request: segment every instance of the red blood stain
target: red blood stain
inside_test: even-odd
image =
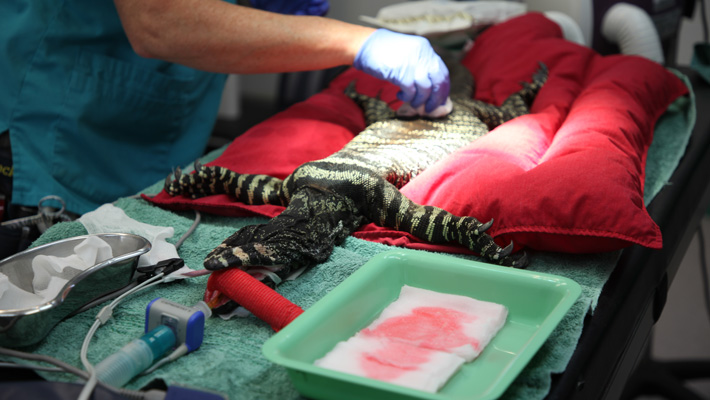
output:
[[[389,341],[375,351],[367,351],[363,353],[359,361],[362,369],[366,376],[370,378],[386,381],[391,381],[397,378],[406,372],[416,370],[429,361],[433,351],[428,349],[420,348],[405,344],[400,342]]]
[[[474,338],[468,337],[464,331],[463,324],[473,322],[477,317],[458,311],[441,307],[418,307],[413,309],[411,314],[389,318],[373,329],[363,329],[362,334],[399,340],[421,347],[447,352],[453,349],[465,345],[471,345],[474,349],[478,349],[480,343]]]

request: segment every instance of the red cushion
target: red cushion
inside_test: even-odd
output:
[[[517,248],[580,253],[617,250],[634,243],[658,249],[662,243],[660,230],[648,214],[643,203],[643,192],[645,161],[655,122],[673,100],[688,92],[681,81],[658,64],[633,56],[601,56],[589,49],[564,40],[558,26],[540,14],[531,13],[490,28],[481,35],[463,61],[476,79],[476,98],[499,105],[512,93],[520,89],[519,82],[529,81],[541,61],[550,69],[549,79],[535,100],[530,114],[508,122],[423,172],[402,189],[403,193],[418,203],[438,206],[458,215],[470,215],[482,220],[496,220],[490,232],[502,246],[514,240]],[[341,92],[350,81],[357,80],[357,90],[370,95],[378,94],[395,108],[401,104],[395,99],[396,87],[352,69],[337,78],[328,89],[256,126],[235,140],[214,163],[240,172],[267,174],[283,178],[304,162],[323,157],[339,149],[364,127],[362,112]],[[194,208],[223,215],[253,215],[276,216],[283,208],[274,206],[249,206],[234,202],[226,195],[194,200],[170,197],[162,193],[150,200],[164,207],[175,209]],[[355,233],[356,237],[389,244],[439,251],[467,252],[458,245],[435,246],[403,233],[370,224]]]

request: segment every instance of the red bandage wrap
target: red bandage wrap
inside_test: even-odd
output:
[[[302,313],[302,309],[272,289],[239,268],[230,268],[213,272],[209,278],[205,295],[205,301],[209,304],[210,300],[218,294],[225,296],[234,301],[248,310],[257,317],[270,325],[275,331],[279,331]]]

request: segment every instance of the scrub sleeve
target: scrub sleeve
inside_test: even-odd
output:
[[[0,93],[0,132],[9,130],[13,163],[12,204],[35,206],[43,196],[58,195],[66,201],[68,211],[81,214],[121,197],[134,194],[143,188],[167,176],[174,167],[187,164],[203,153],[215,121],[225,77],[162,61],[142,58],[134,53],[126,37],[112,1],[79,0],[50,2],[21,0],[2,0],[0,4],[0,52]]]

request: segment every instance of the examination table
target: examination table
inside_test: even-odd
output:
[[[523,399],[544,398],[618,398],[645,352],[650,329],[662,310],[664,296],[701,217],[710,204],[710,117],[705,111],[710,103],[710,87],[689,70],[683,69],[692,83],[698,114],[695,128],[689,137],[681,134],[670,142],[680,154],[667,172],[647,170],[646,190],[658,193],[648,205],[648,211],[663,233],[663,248],[657,249],[633,245],[622,250],[573,254],[532,250],[531,270],[566,275],[583,285],[583,295],[542,348],[502,397]],[[261,344],[274,333],[264,322],[251,316],[227,321],[214,318],[208,321],[203,345],[200,349],[130,383],[129,388],[140,388],[156,379],[224,393],[233,399],[299,398],[283,368],[270,364],[260,353]],[[352,237],[336,248],[331,259],[315,267],[296,280],[283,283],[278,291],[305,310],[373,256],[389,249],[388,243],[407,244],[411,247],[431,250],[407,238],[395,237],[379,243]],[[207,277],[169,284],[137,295],[116,311],[113,321],[100,328],[91,346],[89,356],[95,363],[141,333],[146,304],[155,297],[163,297],[188,305],[201,300]],[[206,253],[241,226],[263,222],[265,214],[237,218],[203,215],[201,224],[179,250],[189,267],[199,268]],[[78,366],[80,345],[98,310],[92,309],[59,324],[43,342],[28,350],[56,357]],[[173,242],[190,228],[194,217],[189,205],[172,211],[156,207],[144,199],[124,198],[115,203],[131,217],[146,223],[173,226],[176,233]],[[80,222],[58,224],[45,233],[37,244],[86,233]],[[648,165],[654,164],[667,151],[654,141],[649,150]],[[548,26],[535,15],[524,17],[530,26]],[[161,182],[143,191],[149,199],[160,192]],[[222,156],[225,149],[221,149],[203,159],[206,164]],[[64,376],[42,372],[43,377],[53,380],[72,380]],[[205,203],[201,210],[215,209],[218,205]],[[371,230],[363,236],[384,236]],[[463,253],[461,257],[476,258]]]
[[[688,68],[680,68],[690,78],[696,98],[697,120],[685,154],[669,181],[650,204],[648,210],[663,232],[664,246],[659,251],[636,246],[623,250],[616,266],[602,290],[593,317],[588,318],[576,349],[564,373],[555,377],[549,399],[613,399],[636,394],[639,387],[631,387],[624,392],[627,382],[644,386],[653,393],[664,394],[670,398],[691,399],[683,390],[673,385],[667,385],[668,381],[656,382],[645,380],[644,370],[633,375],[639,364],[663,373],[663,364],[656,364],[649,358],[648,349],[652,327],[661,315],[669,288],[689,245],[710,205],[710,114],[710,83],[702,79],[698,73]],[[710,375],[710,360],[697,363],[686,377],[709,379]],[[697,304],[698,317],[703,319],[702,304]],[[659,384],[663,390],[647,386],[652,383]]]

